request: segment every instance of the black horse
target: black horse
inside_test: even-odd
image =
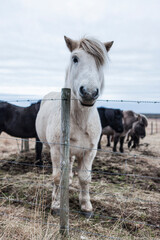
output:
[[[123,128],[123,122],[122,124],[123,115],[122,110],[118,109],[108,108],[102,107],[98,107],[100,108],[97,108],[99,115],[101,123],[102,128],[102,132],[100,137],[98,145],[98,149],[101,149],[101,139],[103,134],[104,134],[103,130],[107,127],[109,126],[113,130],[118,133],[122,133],[124,129]],[[106,146],[110,146],[110,140],[108,137],[108,145]]]
[[[36,138],[36,147],[35,145],[36,151],[36,163],[40,165],[42,165],[41,155],[42,151],[42,144],[39,139],[36,132],[35,123],[36,117],[40,107],[40,101],[37,102],[32,104],[28,107],[22,107],[14,105],[4,101],[0,101],[0,133],[5,132],[10,135],[15,137],[24,138]]]

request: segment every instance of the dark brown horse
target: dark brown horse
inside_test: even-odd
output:
[[[36,117],[40,107],[40,100],[36,103],[32,104],[28,107],[22,107],[14,105],[4,101],[0,101],[0,135],[3,131],[4,132],[12,136],[22,138],[36,138],[36,144],[35,149],[36,147],[36,163],[40,165],[42,164],[41,156],[42,148],[42,143],[40,142],[36,132],[35,125],[35,123]]]

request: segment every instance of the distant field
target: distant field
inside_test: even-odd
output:
[[[146,130],[147,130],[147,134],[151,134],[151,133],[155,134],[156,133],[160,133],[160,118],[151,118],[153,119],[149,119],[148,122],[148,126]]]
[[[111,148],[106,148],[106,140],[103,136],[102,143],[102,151],[98,152],[93,165],[92,181],[90,190],[94,211],[94,216],[89,219],[85,219],[80,213],[78,198],[78,182],[75,165],[73,184],[70,188],[70,222],[71,234],[70,239],[93,239],[91,240],[100,239],[160,239],[160,121],[157,119],[158,133],[150,134],[150,127],[153,120],[150,120],[146,138],[141,140],[139,149],[129,152],[125,143],[125,155],[111,153]],[[32,165],[35,159],[34,148],[34,141],[29,143],[31,149],[29,153],[20,153],[20,142],[12,139],[8,139],[9,136],[3,133],[0,137],[0,203],[0,239],[5,240],[15,239],[18,240],[41,239],[45,240],[54,239],[59,239],[59,217],[50,215],[50,210],[52,186],[51,164],[49,154],[45,149],[43,156],[44,164],[51,167],[41,169]]]

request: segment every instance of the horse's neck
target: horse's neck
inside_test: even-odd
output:
[[[80,129],[86,131],[87,126],[89,121],[92,117],[95,110],[95,106],[91,107],[87,107],[80,105],[80,103],[75,97],[71,89],[71,117],[73,121],[74,124],[78,125]],[[69,78],[69,70],[67,69],[66,73],[65,84],[64,88],[71,88]]]
[[[94,110],[93,108],[95,107],[87,107],[81,106],[79,102],[78,101],[78,100],[72,98],[71,103],[71,117],[74,123],[79,126],[82,130],[86,131],[87,126],[89,121],[92,117],[92,114]]]

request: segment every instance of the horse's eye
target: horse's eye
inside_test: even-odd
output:
[[[72,59],[74,63],[78,63],[78,57],[77,56],[73,56],[73,57]]]

